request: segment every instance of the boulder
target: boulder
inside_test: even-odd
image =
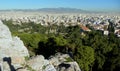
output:
[[[50,64],[50,62],[48,60],[44,59],[45,58],[41,55],[37,55],[39,56],[34,57],[27,62],[27,66],[36,71],[56,71],[56,70],[52,64]]]
[[[70,58],[71,60],[72,62],[72,60],[68,54],[56,53],[55,56],[53,56],[49,57],[49,62],[56,67],[60,64],[64,62],[67,62],[67,59]]]
[[[77,63],[77,62],[72,59],[69,54],[66,54],[58,53],[54,56],[52,56],[49,58],[49,62],[55,67],[57,71],[81,71],[78,64]]]
[[[2,66],[4,70],[5,71],[11,71],[8,69],[12,69],[9,67],[13,67],[15,69],[20,68],[18,67],[22,67],[20,66],[25,63],[25,57],[27,57],[28,56],[29,58],[29,54],[27,48],[25,47],[23,43],[20,39],[19,37],[12,37],[11,33],[8,27],[2,23],[1,19],[0,22],[0,64],[1,62],[3,66]]]

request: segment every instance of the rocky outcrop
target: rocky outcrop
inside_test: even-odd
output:
[[[25,64],[25,69],[21,69],[20,71],[28,71],[26,70],[31,71],[31,70],[40,71],[81,71],[79,67],[79,66],[76,61],[75,61],[71,58],[70,57],[68,54],[64,54],[58,53],[54,56],[52,56],[48,59],[50,60],[43,59],[45,58],[41,55],[40,55],[33,57],[29,60],[28,59],[26,66]]]
[[[48,60],[44,59],[45,58],[41,55],[34,57],[27,62],[27,65],[33,69],[33,70],[38,71],[56,71],[56,70],[52,64],[50,64],[50,62]]]
[[[49,60],[51,64],[55,67],[57,71],[81,71],[79,67],[79,66],[76,61],[74,61],[68,54],[64,54],[58,53],[54,56],[51,56]]]
[[[50,63],[56,67],[60,64],[64,62],[67,62],[67,58],[70,58],[71,60],[72,62],[72,60],[68,54],[64,54],[58,53],[56,54],[54,55],[56,56],[51,56],[49,59]]]
[[[5,70],[3,71],[11,71],[11,69],[14,71],[16,69],[22,66],[20,65],[25,63],[25,57],[28,56],[29,56],[28,50],[27,49],[24,45],[22,41],[21,42],[20,38],[16,37],[12,37],[11,32],[10,32],[8,27],[1,22],[3,21],[0,21],[0,62],[2,65],[0,67],[1,67]]]

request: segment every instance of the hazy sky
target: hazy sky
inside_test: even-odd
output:
[[[87,10],[95,10],[102,11],[109,10],[120,11],[120,0],[0,0],[0,9],[32,9],[47,8],[56,8],[60,7],[71,8],[77,8]]]

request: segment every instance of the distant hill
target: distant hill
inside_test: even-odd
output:
[[[45,12],[48,13],[46,12],[51,13],[93,13],[91,11],[81,10],[83,9],[70,8],[43,8],[39,9],[19,9],[5,10],[0,10],[1,11],[18,11],[31,12]]]
[[[39,11],[46,12],[59,13],[85,13],[90,11],[81,10],[83,9],[70,8],[43,8],[41,9],[36,10]]]
[[[0,12],[14,11],[18,11],[29,12],[37,12],[50,13],[107,13],[105,14],[110,13],[116,13],[120,14],[120,12],[115,12],[107,11],[109,12],[99,11],[92,11],[80,9],[72,8],[65,8],[62,7],[58,8],[47,8],[33,9],[10,9],[6,10],[8,9],[4,10],[0,10]]]

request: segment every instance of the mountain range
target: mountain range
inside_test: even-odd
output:
[[[7,10],[0,10],[1,11],[17,11],[30,12],[39,12],[52,13],[102,13],[100,12],[99,12],[95,11],[97,12],[93,11],[89,11],[80,9],[72,8],[42,8],[38,9],[13,9],[9,10],[11,9]]]
[[[37,12],[50,13],[106,13],[104,14],[111,13],[109,14],[113,13],[117,14],[115,13],[120,14],[119,10],[118,12],[114,11],[93,11],[80,9],[74,8],[68,8],[60,7],[58,8],[47,8],[33,9],[12,9],[0,10],[0,12],[12,11],[16,11],[29,12]]]

